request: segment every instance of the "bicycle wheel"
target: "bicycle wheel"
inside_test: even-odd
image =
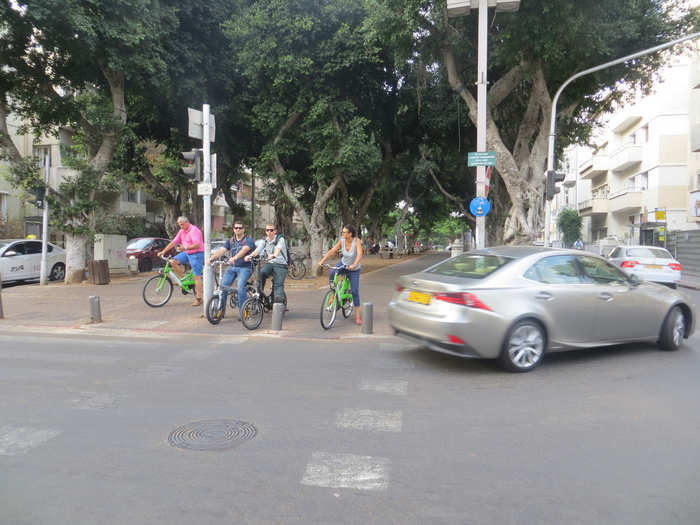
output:
[[[161,274],[151,277],[145,284],[142,292],[142,296],[146,304],[152,307],[159,307],[164,305],[168,302],[172,295],[173,289],[172,281],[168,277]]]
[[[353,311],[353,302],[352,298],[346,298],[343,303],[342,308],[343,315],[346,319],[350,316]]]
[[[325,295],[321,306],[320,317],[321,326],[326,330],[332,327],[336,317],[337,309],[337,300],[334,290],[328,290]]]
[[[242,305],[240,314],[242,323],[247,329],[252,330],[257,329],[262,323],[264,313],[261,303],[255,298],[248,298]]]
[[[293,261],[289,266],[289,272],[288,274],[292,279],[297,280],[303,279],[305,276],[307,271],[304,263],[300,261]]]
[[[214,325],[218,324],[223,318],[225,314],[225,302],[221,301],[219,295],[213,295],[209,300],[207,304],[206,313],[206,317],[209,322]]]

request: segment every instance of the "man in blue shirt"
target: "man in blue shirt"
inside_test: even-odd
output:
[[[238,288],[238,301],[239,313],[238,318],[240,321],[240,310],[246,298],[246,283],[251,275],[252,271],[252,264],[244,259],[247,254],[255,249],[255,245],[250,237],[245,235],[245,227],[241,221],[234,221],[234,235],[226,241],[225,245],[210,255],[210,263],[222,255],[229,249],[231,256],[228,261],[230,266],[227,269],[222,280],[222,292],[224,305],[226,301],[228,288],[232,285],[233,281],[237,278]]]

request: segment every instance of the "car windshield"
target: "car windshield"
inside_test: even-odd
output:
[[[136,250],[142,250],[148,246],[152,241],[152,239],[144,238],[140,239],[135,239],[131,241],[127,244],[127,249]]]
[[[670,253],[666,250],[661,248],[645,248],[632,248],[628,250],[628,256],[632,257],[649,258],[654,258],[671,259],[673,258]]]
[[[433,273],[441,275],[475,279],[482,279],[486,277],[503,266],[513,260],[511,258],[493,255],[479,254],[464,254],[451,258],[427,270],[426,273]]]

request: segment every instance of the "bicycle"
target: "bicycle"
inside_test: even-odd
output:
[[[265,294],[263,290],[255,288],[249,293],[249,297],[242,303],[240,314],[242,323],[247,329],[252,330],[257,329],[262,323],[265,312],[272,312],[274,301],[274,284],[269,294]],[[260,256],[255,256],[250,259],[254,266],[260,265]],[[287,308],[287,300],[285,296],[284,302],[285,312]]]
[[[238,289],[231,287],[221,285],[224,271],[224,266],[229,264],[226,260],[215,260],[211,266],[218,266],[218,270],[214,272],[215,278],[216,286],[211,297],[208,302],[205,310],[207,320],[212,324],[216,325],[225,317],[226,303],[223,299],[223,290],[227,292],[229,300],[229,308],[236,308],[238,304]],[[247,296],[255,291],[254,287],[250,284],[246,284]]]
[[[320,317],[321,326],[328,331],[333,325],[336,320],[337,310],[341,309],[343,313],[344,318],[348,318],[353,310],[353,299],[350,287],[349,278],[340,270],[347,270],[348,266],[344,265],[340,267],[332,266],[328,264],[322,264],[330,270],[337,269],[329,289],[324,296],[321,306]]]
[[[307,271],[306,267],[304,263],[304,257],[290,252],[290,260],[288,263],[288,275],[291,279],[298,280],[303,279],[305,276]]]
[[[171,277],[175,280],[180,287],[183,295],[186,295],[194,290],[195,284],[194,275],[191,269],[181,278],[173,271],[170,264],[172,257],[161,257],[166,263],[162,269],[158,270],[158,274],[148,279],[144,285],[142,292],[142,296],[145,303],[151,307],[160,307],[166,304],[170,300],[173,290],[173,284]]]

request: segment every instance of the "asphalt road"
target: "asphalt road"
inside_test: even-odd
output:
[[[700,485],[700,413],[699,409],[700,339],[696,334],[679,352],[664,353],[651,346],[629,346],[552,355],[532,374],[508,375],[489,362],[462,360],[416,348],[398,340],[310,341],[234,338],[162,340],[51,336],[0,335],[0,524],[274,524],[278,523],[323,524],[531,524],[535,523],[698,524],[700,517],[697,489]],[[195,447],[226,446],[226,450],[192,450],[172,446],[178,438]]]

